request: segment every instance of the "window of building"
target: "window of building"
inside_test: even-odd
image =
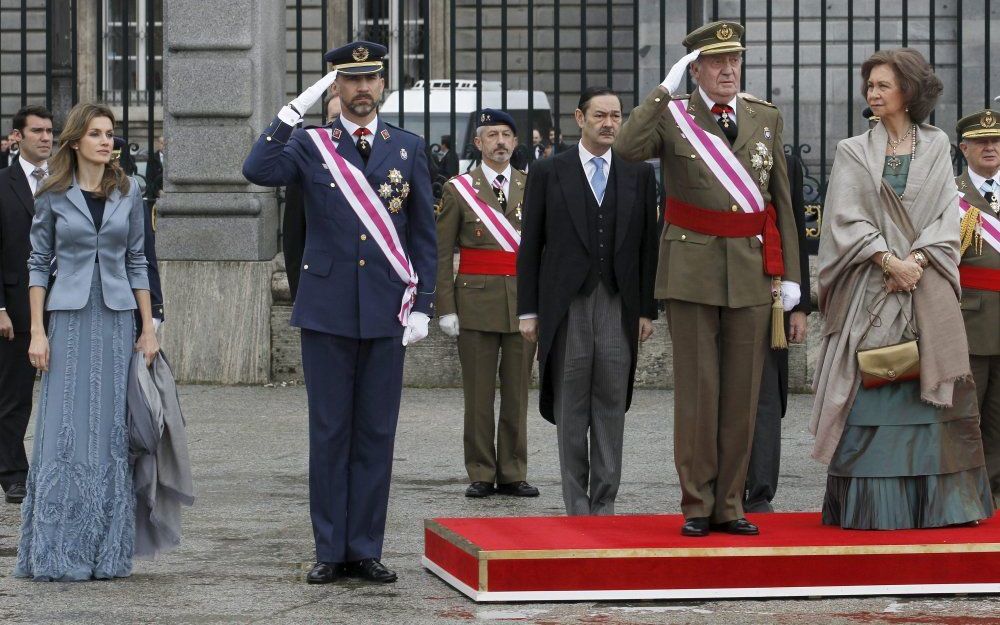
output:
[[[420,0],[355,0],[356,31],[359,39],[380,43],[389,46],[389,57],[386,64],[388,75],[388,89],[411,88],[417,80],[428,78],[424,53],[424,39],[427,35],[426,20],[423,13],[424,3]],[[402,48],[403,56],[401,66],[399,52]]]
[[[124,83],[127,73],[129,105],[147,104],[151,85],[155,101],[160,101],[162,88],[163,44],[163,0],[102,0],[103,52],[103,65],[101,69],[103,101],[122,104]],[[153,55],[152,75],[150,73],[149,54]],[[152,23],[152,38],[149,37],[148,26]]]

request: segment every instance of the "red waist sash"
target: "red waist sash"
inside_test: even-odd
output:
[[[998,292],[1000,292],[1000,269],[994,269],[972,266],[960,265],[959,268],[961,287],[967,288]]]
[[[773,204],[768,204],[765,211],[760,213],[726,212],[705,209],[673,198],[667,198],[664,217],[666,222],[691,231],[721,237],[748,237],[761,235],[763,239],[762,255],[764,273],[771,276],[780,276],[784,274],[784,266],[780,232],[777,227],[776,211]]]
[[[516,261],[516,253],[499,250],[489,250],[460,247],[460,262],[458,272],[462,274],[496,275],[517,276]]]

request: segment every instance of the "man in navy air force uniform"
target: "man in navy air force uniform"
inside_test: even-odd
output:
[[[376,113],[384,88],[383,61],[388,49],[372,42],[358,41],[326,53],[325,60],[334,66],[330,73],[282,109],[252,149],[243,166],[244,177],[256,184],[275,187],[298,183],[302,189],[308,228],[291,324],[301,328],[302,359],[309,407],[310,467],[310,504],[317,562],[307,577],[308,583],[329,583],[346,574],[376,582],[394,582],[397,575],[381,563],[394,439],[400,401],[405,346],[426,337],[429,318],[433,311],[437,254],[432,192],[424,142],[418,136],[383,122]],[[294,126],[335,80],[343,105],[342,116],[325,126],[294,130]]]

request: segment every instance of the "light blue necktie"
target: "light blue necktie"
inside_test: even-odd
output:
[[[594,172],[590,180],[591,185],[597,199],[598,204],[602,203],[605,192],[607,182],[603,166],[605,160],[601,157],[593,157],[590,162],[595,166]]]

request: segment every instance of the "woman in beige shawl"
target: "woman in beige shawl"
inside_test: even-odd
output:
[[[895,529],[974,523],[993,514],[959,299],[959,220],[948,138],[943,131],[924,123],[943,86],[919,52],[906,48],[877,52],[862,65],[862,91],[879,121],[869,132],[839,142],[827,193],[819,254],[819,304],[826,320],[814,387],[816,394],[811,429],[816,438],[812,457],[829,464],[822,523],[857,529]],[[855,350],[894,344],[912,337],[907,318],[919,336],[920,379],[866,390],[861,385]]]

